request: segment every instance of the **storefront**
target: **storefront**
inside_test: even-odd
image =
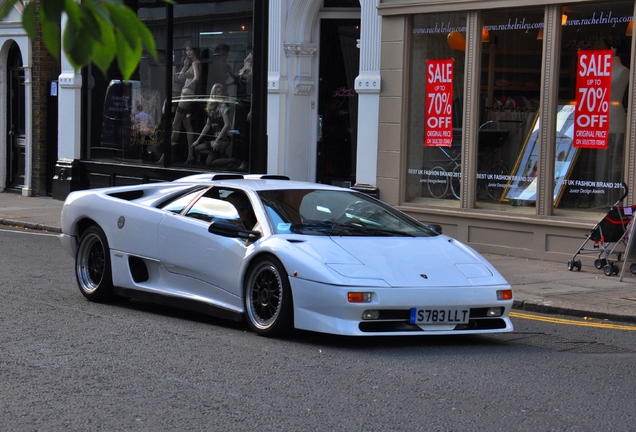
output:
[[[137,73],[129,83],[123,82],[114,70],[105,77],[97,70],[90,67],[77,74],[63,60],[59,86],[59,107],[65,118],[60,120],[60,148],[55,175],[53,196],[61,200],[72,190],[173,179],[195,172],[217,171],[245,173],[264,172],[283,174],[295,179],[351,186],[375,193],[380,85],[380,46],[381,20],[377,11],[378,0],[270,0],[200,1],[192,0],[169,5],[161,1],[140,1],[132,7],[153,33],[159,53],[159,62],[144,57]],[[218,126],[210,111],[217,113],[226,128]],[[219,134],[223,137],[211,157],[210,146],[216,147]]]
[[[442,2],[382,0],[379,9],[382,20],[382,70],[383,88],[380,99],[378,184],[382,199],[399,206],[420,220],[441,224],[445,231],[482,251],[565,261],[576,251],[583,237],[623,194],[623,181],[633,191],[636,186],[636,146],[633,107],[633,1],[566,2],[558,5],[533,2],[454,1],[452,13]],[[633,204],[631,192],[623,202]]]
[[[234,172],[265,171],[267,146],[265,98],[268,2],[259,0],[207,1],[190,0],[172,4],[161,1],[141,1],[129,4],[154,35],[159,59],[143,58],[137,71],[130,81],[124,82],[113,67],[105,77],[97,68],[90,66],[77,73],[63,61],[59,85],[60,112],[65,114],[60,123],[60,147],[54,182],[54,198],[63,198],[72,190],[173,179],[197,171],[221,171]]]

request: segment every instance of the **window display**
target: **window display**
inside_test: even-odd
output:
[[[556,214],[568,214],[567,209],[582,211],[605,212],[623,193],[625,150],[625,136],[627,117],[627,99],[626,91],[629,80],[630,49],[632,36],[629,30],[629,23],[633,21],[634,2],[628,1],[600,2],[563,6],[563,14],[567,19],[562,27],[561,64],[559,102],[575,104],[581,115],[576,122],[578,130],[574,145],[580,149],[564,191],[563,198],[555,209]]]
[[[478,70],[464,70],[466,43],[465,13],[414,15],[410,47],[406,202],[459,208],[462,181],[476,192],[476,208],[531,214],[536,213],[537,192],[543,190],[537,183],[541,172],[551,179],[554,214],[571,216],[573,211],[597,212],[611,206],[623,192],[627,114],[627,89],[630,73],[633,3],[629,1],[571,3],[562,8],[559,81],[556,93],[542,95],[542,76],[545,6],[492,9],[481,11],[481,64]],[[467,132],[462,124],[464,72],[479,76],[480,98],[472,100],[479,115],[476,142],[468,141],[469,148],[476,150],[476,178],[466,178],[462,172],[462,137]],[[556,143],[541,142],[539,108],[542,96],[556,107]],[[439,81],[427,82],[427,67],[433,64],[453,64],[452,93],[445,90]],[[554,168],[540,166],[540,154],[554,147]],[[452,129],[442,128],[438,116],[447,112],[451,114]]]
[[[253,1],[233,1],[181,2],[173,5],[172,22],[168,22],[165,3],[143,4],[137,11],[140,18],[150,29],[155,37],[159,56],[159,63],[144,57],[132,80],[125,82],[115,76],[105,77],[91,68],[87,69],[88,78],[93,84],[88,91],[87,102],[90,119],[87,126],[88,159],[160,166],[198,166],[203,169],[211,167],[229,170],[246,170],[249,153],[250,139],[253,32]],[[173,48],[171,53],[166,38],[170,26]],[[166,73],[171,81],[171,89],[166,83]],[[211,122],[211,117],[219,117]]]
[[[481,101],[478,137],[477,196],[478,206],[492,208],[503,202],[519,203],[511,200],[510,184],[533,184],[531,178],[536,175],[536,159],[530,168],[517,169],[515,165],[524,157],[524,150],[534,150],[527,155],[536,158],[536,141],[529,143],[528,135],[535,120],[539,103],[542,54],[542,41],[537,39],[538,31],[543,28],[544,7],[532,7],[500,10],[490,10],[482,13],[483,27],[488,36],[488,41],[482,41],[482,61],[480,78]],[[523,190],[528,193],[532,186]]]
[[[447,199],[456,201],[459,196],[460,165],[461,153],[465,40],[466,13],[444,13],[442,14],[416,15],[413,19],[410,71],[408,149],[407,200],[418,202]]]

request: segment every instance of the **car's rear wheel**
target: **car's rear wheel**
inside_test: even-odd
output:
[[[256,260],[251,266],[245,284],[245,308],[247,321],[250,327],[259,335],[271,337],[287,335],[293,328],[293,302],[288,275],[279,260],[272,256],[264,256]]]
[[[113,298],[113,289],[112,274],[110,258],[110,252],[107,239],[102,229],[97,226],[91,226],[82,234],[77,251],[75,268],[77,281],[81,292],[86,298],[92,301],[107,301]]]

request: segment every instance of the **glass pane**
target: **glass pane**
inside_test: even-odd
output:
[[[514,205],[519,202],[510,199],[512,187],[518,182],[517,176],[522,175],[528,178],[536,174],[536,165],[515,169],[523,155],[527,135],[532,129],[539,104],[542,56],[542,42],[540,34],[543,27],[544,7],[525,8],[488,10],[483,12],[482,45],[482,67],[480,77],[481,99],[478,138],[478,160],[476,185],[478,207],[483,208],[501,208],[500,202]]]
[[[130,82],[124,83],[113,71],[106,79],[97,71],[90,77],[95,83],[88,97],[92,120],[89,127],[89,158],[94,159],[117,160],[135,163],[165,163],[164,148],[170,148],[170,165],[193,164],[201,168],[244,169],[248,156],[250,135],[252,72],[253,0],[232,1],[182,2],[174,5],[173,20],[173,51],[169,53],[166,47],[166,33],[168,28],[165,3],[155,3],[139,8],[137,14],[153,33],[159,56],[158,64],[148,57],[143,59],[137,72]],[[164,127],[166,113],[172,123],[172,135],[166,136]],[[166,95],[166,74],[173,77],[171,96]],[[166,67],[168,54],[172,57],[173,67],[169,72]],[[196,153],[192,147],[198,141],[204,148]],[[211,96],[215,84],[219,84],[215,95]]]
[[[458,206],[459,188],[459,170],[461,153],[463,88],[464,75],[466,14],[462,12],[419,15],[413,15],[413,30],[410,56],[409,83],[408,131],[407,144],[408,171],[406,190],[406,200],[412,202],[423,202],[432,204]]]
[[[157,152],[161,145],[163,137],[161,128],[162,104],[165,99],[164,71],[165,67],[165,31],[167,24],[164,6],[150,9],[141,7],[138,11],[138,16],[151,30],[155,36],[159,58],[159,64],[148,56],[143,56],[139,67],[129,82],[124,82],[116,69],[112,66],[106,77],[95,66],[89,66],[86,71],[90,85],[87,94],[87,99],[89,118],[87,122],[88,158],[95,160],[122,161],[136,163],[151,163],[157,161]]]
[[[209,168],[237,169],[247,160],[251,98],[252,60],[252,1],[235,1],[176,5],[174,10],[175,20],[174,32],[172,113],[171,160],[173,165],[188,164]]]
[[[562,60],[560,72],[559,101],[560,108],[568,106],[582,116],[581,102],[591,106],[597,101],[599,124],[583,130],[582,126],[585,118],[593,118],[595,114],[577,120],[577,141],[574,136],[574,126],[560,134],[557,129],[557,171],[556,176],[561,178],[555,190],[555,214],[566,215],[576,212],[606,213],[607,209],[619,200],[623,192],[621,185],[624,179],[625,132],[627,120],[627,89],[630,73],[628,67],[631,60],[630,49],[632,41],[629,25],[633,20],[633,1],[616,1],[568,5],[564,7],[563,42],[560,55]],[[595,72],[588,68],[581,71],[587,77],[577,84],[577,65],[586,63],[585,58],[579,62],[579,55],[587,55],[591,59],[605,51],[607,63],[611,65],[611,73],[606,81],[601,78],[604,73],[602,63]],[[593,148],[581,148],[576,145],[588,145],[591,141],[586,137],[591,129],[596,138],[597,132],[605,136],[597,143],[594,139]],[[570,150],[567,160],[562,160],[566,150]],[[610,103],[602,107],[603,100]],[[602,117],[608,120],[601,123]],[[594,81],[587,85],[590,78]],[[576,118],[573,112],[572,121]],[[608,94],[608,99],[602,99]]]

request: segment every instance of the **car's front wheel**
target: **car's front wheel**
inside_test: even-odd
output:
[[[245,305],[246,317],[249,325],[257,334],[270,337],[281,336],[289,333],[293,326],[293,301],[287,273],[279,260],[272,256],[266,256],[257,259],[251,266],[245,282]]]
[[[110,258],[110,252],[107,239],[102,229],[97,226],[91,226],[81,236],[76,255],[76,261],[75,265],[77,281],[81,292],[86,298],[92,301],[107,301],[113,299],[113,289],[112,274]]]

